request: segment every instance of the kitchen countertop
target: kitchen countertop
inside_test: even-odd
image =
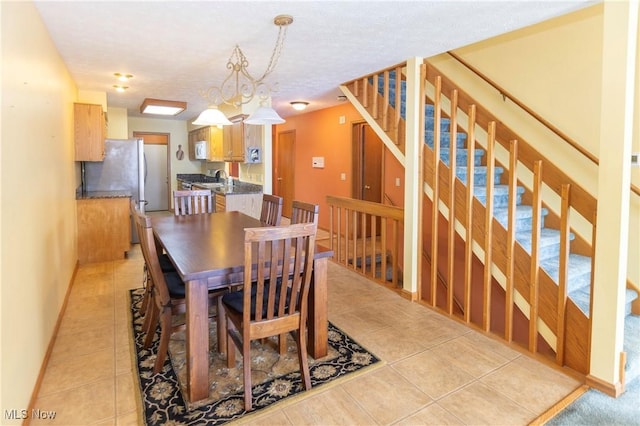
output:
[[[258,185],[240,182],[235,181],[232,187],[226,185],[210,187],[208,186],[201,186],[207,189],[211,189],[212,193],[226,195],[243,194],[262,193],[262,186]],[[199,183],[194,183],[193,186],[199,186]]]
[[[76,200],[96,199],[111,198],[130,198],[132,195],[130,191],[94,191],[84,192],[78,191],[76,194]]]
[[[263,189],[261,185],[239,181],[235,179],[232,188],[225,184],[219,186],[210,184],[219,184],[220,180],[216,178],[200,174],[178,174],[177,179],[181,181],[188,182],[195,186],[201,185],[202,188],[211,189],[213,194],[229,195],[246,194],[255,194],[262,193]]]

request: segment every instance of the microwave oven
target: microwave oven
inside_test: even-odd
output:
[[[208,150],[207,141],[196,141],[194,145],[195,153],[195,159],[200,160],[205,160],[208,158],[207,153]]]

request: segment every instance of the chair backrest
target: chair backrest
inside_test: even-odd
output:
[[[156,302],[160,306],[167,306],[170,302],[170,297],[168,289],[160,264],[156,245],[150,218],[136,209],[135,216],[136,226],[140,235],[140,243],[144,259],[150,275]]]
[[[245,229],[244,252],[245,256],[244,267],[243,325],[247,332],[258,327],[261,335],[273,335],[282,333],[284,325],[278,325],[277,319],[301,314],[301,321],[306,320],[308,295],[311,279],[317,226],[314,222],[285,226],[250,228]],[[255,315],[251,315],[252,297],[255,301],[254,308]],[[271,321],[270,324],[255,325],[261,321]]]
[[[211,190],[202,189],[204,190],[173,190],[174,206],[174,213],[177,215],[185,215],[209,213],[213,213],[213,207],[212,194]]]
[[[280,225],[282,214],[283,198],[278,196],[267,194],[263,194],[260,221],[268,225],[272,226],[276,226]]]
[[[294,200],[292,204],[291,224],[304,223],[313,223],[317,224],[318,220],[319,205]]]

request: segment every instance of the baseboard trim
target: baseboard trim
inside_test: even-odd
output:
[[[603,393],[609,396],[616,398],[620,396],[623,392],[623,385],[621,382],[613,383],[609,383],[591,375],[586,375],[586,385]]]
[[[58,334],[62,319],[66,310],[69,298],[70,292],[75,281],[75,279],[79,266],[79,260],[76,260],[76,262],[61,308],[50,340],[33,390],[28,407],[28,413],[32,413],[34,408],[48,363]],[[29,426],[32,418],[28,417],[23,422],[23,426]]]

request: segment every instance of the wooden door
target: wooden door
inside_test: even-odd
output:
[[[354,124],[352,137],[353,143],[353,181],[352,194],[353,198],[377,203],[381,203],[383,198],[383,175],[384,171],[383,162],[383,153],[384,145],[368,123],[363,122]],[[379,221],[377,224],[377,233],[380,229]],[[370,233],[368,222],[367,225],[367,233]]]
[[[383,188],[382,184],[383,162],[383,143],[368,124],[364,123],[358,123],[354,125],[353,142],[353,198],[379,203],[382,201],[382,196]]]
[[[146,168],[145,183],[145,199],[147,200],[146,211],[170,210],[170,199],[169,194],[171,193],[169,176],[171,175],[170,170],[169,133],[163,133],[139,132],[133,132],[134,138],[139,138],[144,140],[144,148]]]
[[[273,178],[273,188],[274,194],[283,198],[283,216],[291,218],[291,207],[294,197],[295,167],[295,130],[279,132],[275,143],[273,156],[275,160]]]

